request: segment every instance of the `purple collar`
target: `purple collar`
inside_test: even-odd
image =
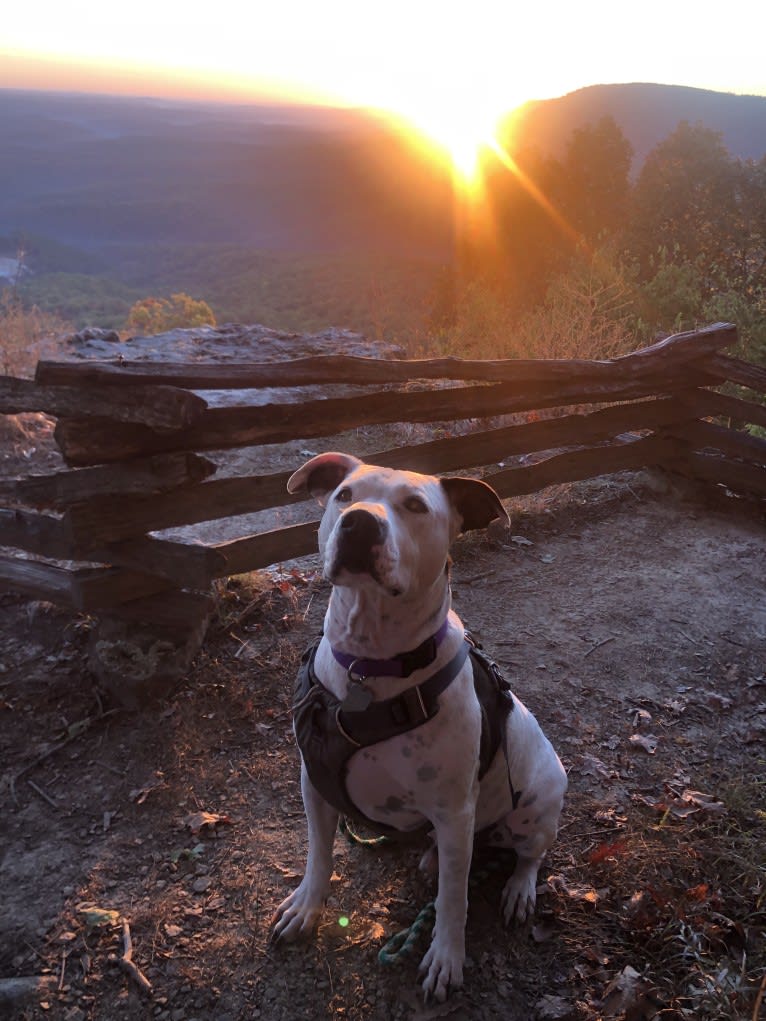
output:
[[[352,679],[361,680],[371,677],[383,676],[404,678],[410,676],[414,671],[430,665],[436,657],[439,646],[448,632],[448,617],[436,632],[414,649],[397,655],[389,659],[376,660],[357,657],[331,647],[333,656],[338,663],[347,670]]]

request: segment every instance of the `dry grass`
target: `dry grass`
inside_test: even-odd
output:
[[[601,1017],[592,998],[594,988],[621,969],[634,968],[641,976],[641,992],[635,995],[626,1018],[637,1021],[659,1018],[670,1021],[758,1021],[758,996],[766,966],[766,888],[764,776],[743,777],[716,791],[726,812],[701,812],[678,819],[660,802],[652,806],[634,793],[634,804],[623,816],[601,810],[598,801],[580,793],[575,816],[565,827],[547,865],[556,870],[554,911],[556,933],[576,961],[577,991],[583,1018]]]
[[[452,355],[465,358],[604,359],[628,352],[639,346],[635,288],[627,273],[604,252],[578,258],[569,269],[551,284],[545,301],[530,311],[522,310],[497,287],[476,281],[465,286],[459,295],[453,321],[447,326],[418,334],[407,345],[412,356]]]
[[[54,355],[63,335],[72,332],[67,323],[57,316],[37,308],[25,309],[9,288],[0,292],[0,374],[32,378],[38,359]]]

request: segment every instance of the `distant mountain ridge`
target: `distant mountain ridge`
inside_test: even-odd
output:
[[[634,148],[633,172],[637,173],[650,150],[674,130],[680,121],[699,122],[722,135],[724,144],[733,157],[760,160],[766,153],[766,97],[718,92],[690,87],[644,83],[629,83],[588,86],[558,98],[526,103],[510,114],[506,122],[512,135],[524,146],[529,145],[559,156],[573,129],[612,116]]]
[[[0,240],[19,232],[71,246],[106,260],[115,246],[236,244],[255,250],[293,252],[364,251],[444,259],[452,250],[453,197],[449,169],[432,152],[373,110],[250,104],[246,105],[79,94],[0,90]],[[506,120],[519,147],[532,146],[559,156],[574,129],[611,115],[634,147],[633,173],[637,173],[648,152],[684,119],[719,131],[732,156],[759,159],[766,155],[766,96],[740,96],[677,86],[635,83],[591,86],[555,99],[526,103]],[[11,257],[16,253],[6,244],[0,255]],[[54,268],[78,271],[67,263]]]

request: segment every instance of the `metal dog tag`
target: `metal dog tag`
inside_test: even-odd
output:
[[[373,700],[371,691],[358,682],[350,684],[346,695],[341,704],[341,710],[349,712],[360,712],[366,710]]]

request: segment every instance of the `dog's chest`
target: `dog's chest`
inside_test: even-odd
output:
[[[351,801],[369,818],[404,831],[418,828],[426,820],[433,822],[436,813],[447,812],[464,798],[476,776],[481,723],[479,711],[473,694],[470,673],[465,670],[442,698],[439,713],[428,722],[402,735],[384,740],[356,752],[348,762],[346,785]]]
[[[349,761],[346,783],[349,796],[355,805],[369,818],[404,831],[419,828],[426,817],[431,817],[434,800],[434,792],[443,769],[440,750],[444,737],[444,728],[438,718],[404,735],[388,739],[360,750]]]

